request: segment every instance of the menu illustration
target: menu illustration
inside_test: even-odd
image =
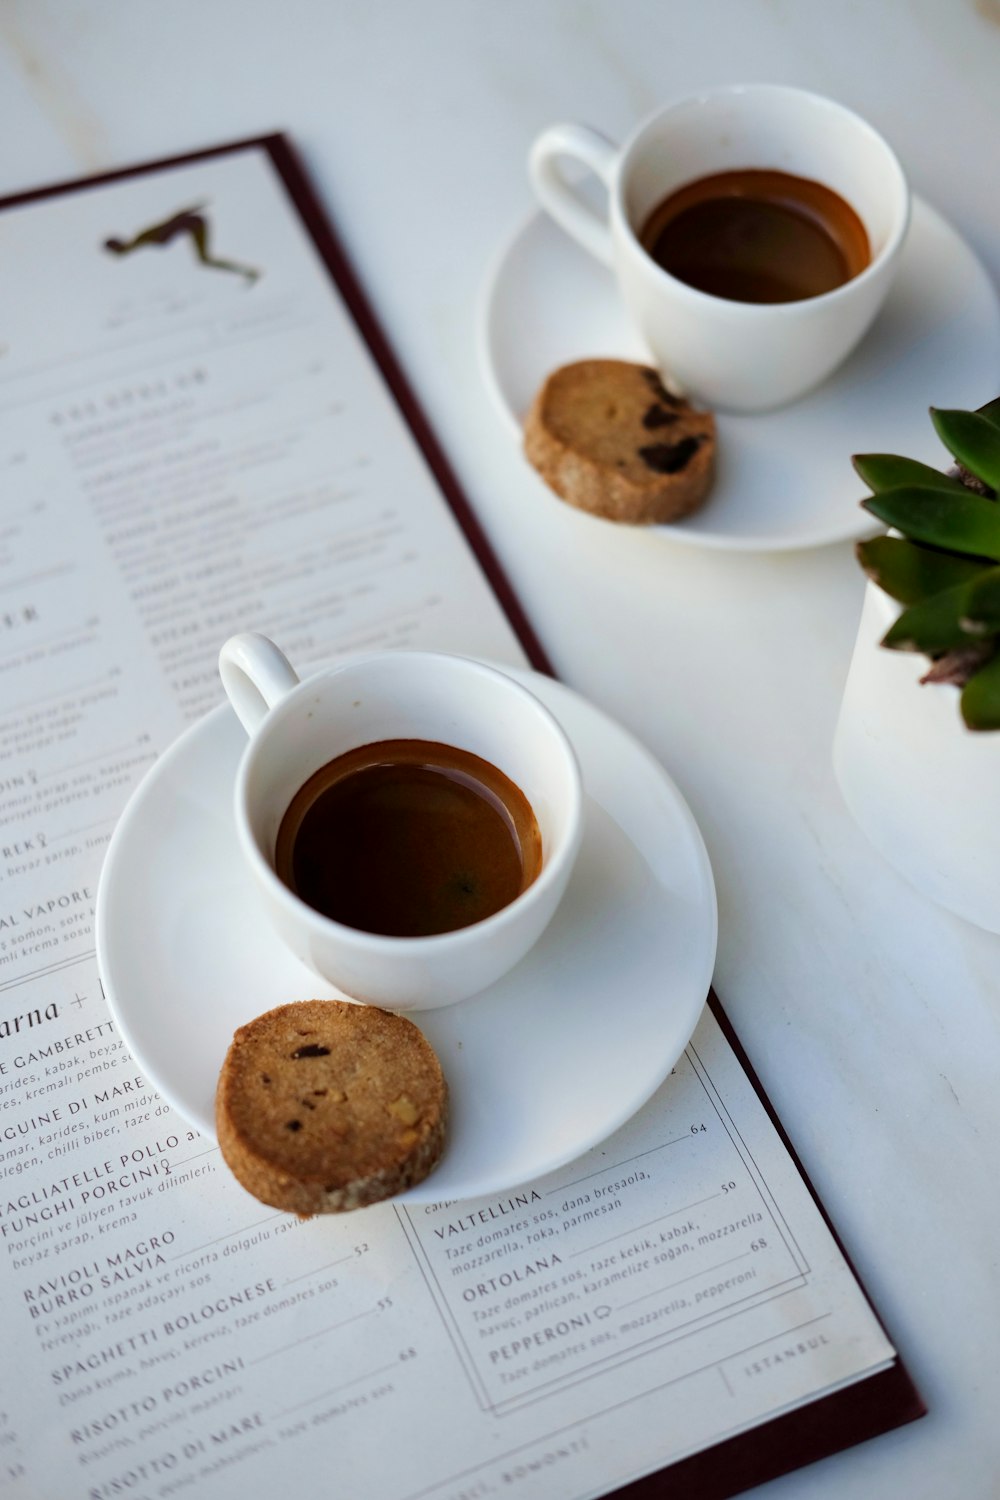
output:
[[[523,666],[526,646],[454,511],[369,330],[287,143],[272,138],[7,202],[0,213],[0,332],[0,858],[0,1493],[27,1500],[263,1496],[288,1481],[379,1500],[472,1500],[494,1495],[582,1498],[612,1492],[673,1465],[677,1491],[697,1472],[699,1494],[721,1494],[920,1413],[919,1400],[715,1007],[653,1100],[614,1136],[559,1172],[479,1201],[388,1204],[305,1221],[267,1209],[235,1184],[214,1146],[158,1096],[114,1028],[94,954],[94,904],[104,850],[132,791],[181,731],[222,700],[216,653],[235,630],[262,629],[302,666],[364,648],[424,645]],[[804,1448],[794,1418],[820,1402],[832,1415]],[[878,1392],[864,1421],[852,1392]]]

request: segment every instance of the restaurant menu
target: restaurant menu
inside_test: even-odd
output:
[[[642,1487],[669,1465],[674,1493],[723,1494],[920,1413],[919,1400],[714,1005],[656,1097],[618,1134],[556,1174],[474,1201],[387,1205],[306,1221],[265,1208],[234,1183],[214,1146],[160,1098],[114,1028],[94,955],[94,901],[104,852],[128,796],[179,733],[222,699],[215,658],[225,637],[248,627],[274,636],[298,667],[359,649],[422,645],[523,665],[529,636],[497,579],[428,434],[284,139],[271,138],[8,201],[0,215],[0,1297],[0,1493],[29,1500],[154,1500],[270,1495],[292,1480],[298,1492],[397,1500],[582,1497]]]

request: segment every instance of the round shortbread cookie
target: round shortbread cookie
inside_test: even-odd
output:
[[[553,491],[573,506],[613,521],[637,524],[666,523],[691,513],[706,500],[714,476],[716,432],[712,413],[696,409],[666,389],[654,368],[619,360],[589,359],[558,368],[546,379],[531,407],[524,428],[524,454]]]
[[[237,1030],[221,1070],[216,1097],[216,1127],[222,1156],[240,1183],[261,1202],[302,1216],[345,1211],[383,1200],[424,1180],[442,1156],[447,1124],[447,1087],[437,1056],[418,1028],[404,1017],[370,1006],[330,1000],[312,1000],[281,1005]]]

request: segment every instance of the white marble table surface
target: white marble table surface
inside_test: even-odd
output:
[[[833,95],[867,116],[896,146],[916,191],[948,218],[1000,280],[1000,198],[996,178],[1000,20],[999,0],[883,0],[877,5],[796,0],[506,0],[491,6],[470,0],[238,0],[0,0],[0,193],[281,128],[293,133],[405,365],[560,675],[635,731],[672,770],[702,826],[717,875],[721,921],[716,987],[931,1410],[923,1421],[773,1483],[758,1494],[800,1500],[983,1500],[1000,1495],[1000,941],[929,905],[879,859],[844,809],[831,769],[830,746],[859,612],[863,584],[848,543],[778,556],[700,550],[589,522],[548,496],[522,461],[489,401],[477,368],[473,325],[484,276],[500,245],[532,205],[523,159],[533,134],[555,118],[585,120],[620,138],[656,103],[710,83],[757,80],[792,83]],[[845,506],[859,497],[845,458]]]

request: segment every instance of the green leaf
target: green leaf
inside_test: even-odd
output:
[[[887,525],[895,528],[911,539],[948,550],[1000,561],[1000,505],[968,490],[945,495],[938,489],[913,486],[904,486],[874,495],[861,502],[863,506]]]
[[[993,422],[1000,429],[1000,397],[977,409],[978,414]]]
[[[982,637],[969,633],[964,626],[968,585],[962,584],[925,599],[904,610],[882,640],[882,645],[891,649],[919,651],[933,657],[955,649],[978,643]]]
[[[1000,568],[989,568],[982,571],[973,583],[969,586],[966,601],[966,628],[973,632],[986,633],[1000,631]]]
[[[931,415],[934,426],[945,445],[957,460],[993,489],[1000,489],[1000,428],[990,416],[975,412],[956,410],[942,410],[931,408]]]
[[[908,485],[943,489],[949,492],[963,488],[959,480],[916,460],[891,454],[860,454],[853,457],[852,462],[855,470],[872,491],[877,492]]]
[[[949,553],[940,552],[902,538],[880,536],[857,545],[856,554],[866,574],[885,592],[902,604],[912,604],[931,595],[974,579],[989,570],[984,563]]]
[[[962,716],[968,728],[975,730],[995,730],[1000,728],[1000,653],[998,653],[968,681],[962,692],[960,702]]]

